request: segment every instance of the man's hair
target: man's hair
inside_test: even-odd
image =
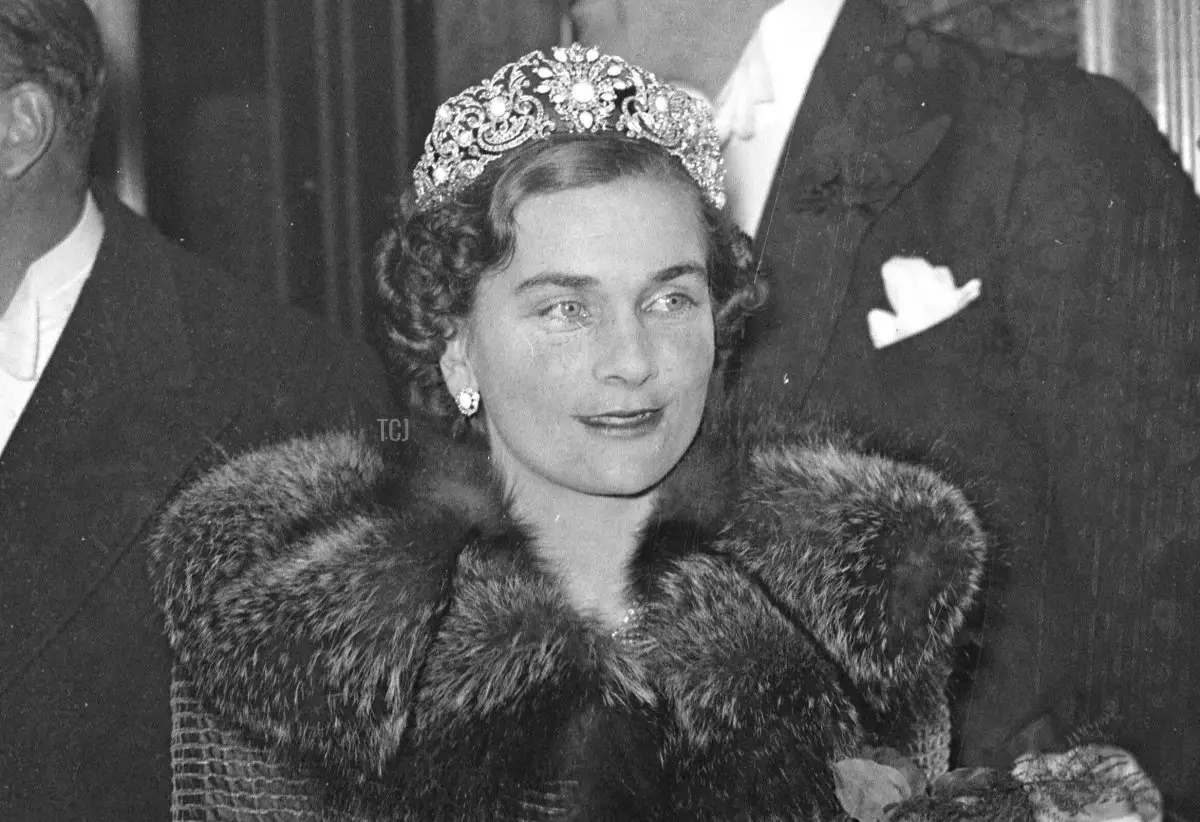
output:
[[[89,144],[93,135],[106,73],[102,42],[96,21],[84,0],[0,0],[0,89],[7,89],[24,82],[37,83],[53,95],[60,104],[58,111],[60,117],[65,115],[65,129],[73,144],[82,149]]]

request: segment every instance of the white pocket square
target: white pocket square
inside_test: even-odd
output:
[[[916,257],[894,257],[884,263],[881,271],[886,294],[893,311],[874,309],[867,313],[868,328],[874,348],[880,349],[920,333],[955,315],[978,297],[981,290],[981,280],[975,279],[956,289],[949,267],[934,267],[924,259]]]

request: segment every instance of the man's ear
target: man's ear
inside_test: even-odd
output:
[[[25,82],[0,92],[0,174],[9,179],[19,179],[42,158],[50,148],[54,138],[57,115],[55,100],[49,92],[38,84]]]
[[[478,384],[470,360],[470,333],[468,324],[464,321],[459,321],[452,337],[448,340],[446,348],[440,359],[440,369],[447,389],[453,397],[464,389],[478,389]]]

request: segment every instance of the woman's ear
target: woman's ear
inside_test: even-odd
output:
[[[464,389],[477,389],[478,385],[470,360],[470,332],[468,324],[464,321],[458,321],[453,334],[447,342],[446,348],[440,359],[440,367],[444,382],[451,395],[455,396]]]

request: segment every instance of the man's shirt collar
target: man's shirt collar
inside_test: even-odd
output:
[[[49,357],[42,340],[49,330],[55,342],[73,309],[83,283],[94,265],[104,234],[103,216],[90,192],[86,196],[83,210],[74,227],[57,245],[30,265],[8,308],[0,319],[0,368],[18,380],[29,381],[37,378]]]

